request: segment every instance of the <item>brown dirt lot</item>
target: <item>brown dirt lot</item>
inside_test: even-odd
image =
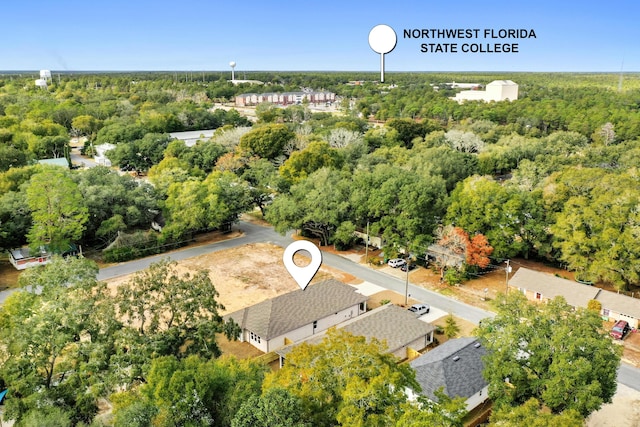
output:
[[[265,243],[258,243],[240,246],[236,248],[204,255],[177,262],[179,272],[191,272],[203,269],[207,269],[216,290],[220,295],[219,302],[226,307],[220,314],[232,312],[284,293],[299,289],[299,287],[286,270],[282,262],[282,247]],[[357,283],[356,279],[351,275],[338,271],[327,266],[322,266],[311,283],[334,277],[346,283]],[[129,280],[130,276],[123,276],[107,281],[112,288]],[[305,262],[295,257],[294,262],[299,263]]]

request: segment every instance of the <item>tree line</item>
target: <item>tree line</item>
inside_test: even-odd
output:
[[[65,153],[64,142],[74,133],[87,136],[87,147],[110,141],[117,148],[108,154],[118,166],[147,173],[151,184],[133,184],[109,171],[73,171],[60,178],[68,195],[78,194],[69,215],[77,215],[78,229],[69,228],[61,239],[89,242],[106,241],[119,232],[146,228],[156,212],[162,212],[167,221],[158,244],[188,238],[199,231],[222,227],[236,220],[240,213],[257,207],[278,230],[297,228],[327,244],[352,245],[354,231],[367,228],[385,239],[389,256],[403,250],[420,254],[435,238],[438,227],[454,224],[470,235],[485,235],[496,259],[519,256],[540,258],[567,266],[583,280],[608,282],[622,290],[638,282],[637,257],[630,243],[637,232],[635,218],[639,96],[637,75],[626,75],[622,92],[617,89],[618,76],[522,73],[512,77],[520,83],[520,99],[512,102],[453,102],[445,86],[436,91],[437,82],[486,80],[508,76],[492,75],[390,74],[393,86],[380,86],[371,81],[356,86],[345,84],[359,76],[345,73],[283,75],[271,76],[273,85],[323,85],[354,101],[341,104],[342,114],[312,113],[304,104],[282,108],[267,104],[257,107],[258,123],[252,125],[235,111],[211,110],[212,100],[206,90],[227,83],[223,78],[180,82],[169,74],[68,76],[45,91],[26,85],[25,80],[3,77],[0,89],[0,149],[12,151],[0,175],[0,246],[6,248],[54,240],[53,228],[63,229],[61,223],[42,232],[43,217],[33,189],[53,178],[28,163],[33,157]],[[191,147],[170,139],[165,132],[178,128],[217,127],[215,137]],[[383,126],[373,126],[366,120],[372,116],[387,120]]]

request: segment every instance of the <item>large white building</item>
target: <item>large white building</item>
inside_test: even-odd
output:
[[[460,103],[472,100],[481,100],[486,102],[495,101],[513,101],[518,99],[518,85],[514,82],[510,80],[495,80],[488,84],[484,90],[465,90],[458,93],[453,99]]]

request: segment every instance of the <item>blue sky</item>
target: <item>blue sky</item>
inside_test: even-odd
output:
[[[640,71],[640,2],[633,0],[594,3],[574,0],[565,3],[560,0],[459,2],[395,0],[384,7],[373,1],[287,1],[273,2],[248,0],[242,1],[194,0],[168,1],[109,0],[104,2],[69,0],[8,1],[3,4],[0,51],[0,70],[229,70],[229,61],[237,61],[236,72],[259,70],[318,70],[379,71],[379,56],[368,46],[369,31],[378,24],[388,24],[397,32],[397,47],[385,57],[386,71],[564,71],[569,72]],[[403,38],[404,29],[533,29],[538,37],[531,39],[492,40],[488,39],[422,40]],[[459,51],[464,43],[518,43],[519,53],[421,53],[421,43],[457,43]]]

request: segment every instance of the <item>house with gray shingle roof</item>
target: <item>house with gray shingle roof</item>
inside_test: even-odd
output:
[[[601,289],[597,287],[583,284],[551,275],[547,273],[536,271],[521,267],[509,281],[509,288],[522,292],[529,300],[543,302],[550,300],[557,296],[561,296],[572,306],[586,308],[589,300],[597,300],[602,304],[601,315],[607,320],[626,320],[631,326],[637,329],[640,325],[640,299]]]
[[[487,351],[475,337],[466,337],[450,340],[410,362],[410,366],[415,370],[417,382],[422,386],[422,395],[433,401],[437,401],[435,391],[441,388],[444,394],[452,398],[461,397],[466,399],[467,410],[472,410],[485,401],[488,397],[488,385],[482,374],[484,367],[483,358]],[[409,398],[415,396],[415,392],[409,391]]]
[[[508,282],[510,288],[515,288],[533,301],[545,301],[550,300],[558,296],[562,296],[568,304],[577,307],[586,307],[589,300],[595,299],[599,291],[596,287],[585,285],[545,273],[521,267]]]
[[[401,307],[391,304],[387,304],[338,325],[336,327],[357,336],[363,336],[369,339],[375,338],[386,343],[388,347],[388,351],[401,359],[407,358],[412,351],[416,352],[422,350],[433,342],[434,326],[417,318],[415,314]],[[286,356],[299,342],[284,347],[275,351],[280,355],[280,366],[283,366]],[[317,344],[324,338],[323,334],[307,338],[304,342],[311,344]]]
[[[626,295],[604,290],[600,290],[595,299],[602,304],[601,315],[607,320],[611,320],[615,321],[620,320],[624,320],[628,322],[631,327],[636,328],[640,327],[640,299],[631,297]]]
[[[345,284],[334,279],[329,279],[318,283],[309,285],[305,290],[296,290],[259,303],[224,316],[225,321],[232,318],[240,327],[242,331],[238,340],[248,342],[265,353],[275,350],[289,343],[296,342],[325,331],[330,327],[365,313],[367,297],[357,292],[356,288]]]

